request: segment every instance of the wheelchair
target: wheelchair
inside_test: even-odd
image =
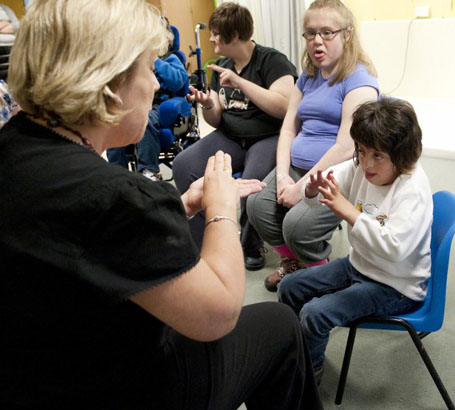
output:
[[[189,77],[184,89],[184,94],[173,97],[161,103],[159,107],[160,129],[160,133],[159,137],[161,145],[161,152],[158,161],[172,169],[172,162],[177,154],[200,139],[200,135],[197,108],[197,104],[188,102],[185,97],[189,92],[189,86],[190,84],[199,90],[207,90],[207,85],[206,74],[202,67],[200,41],[200,36],[199,31],[207,26],[202,23],[196,25],[195,31],[196,51],[190,45],[190,56],[196,55],[197,59],[197,70]],[[173,26],[171,26],[174,36],[173,52],[178,56],[184,65],[186,64],[186,58],[183,52],[179,48],[179,34],[177,29]]]
[[[202,67],[200,41],[200,36],[199,31],[207,26],[202,23],[198,23],[195,29],[196,48],[194,51],[190,45],[190,56],[196,55],[197,59],[197,69],[187,80],[184,86],[176,93],[173,95],[160,94],[161,101],[158,108],[160,124],[159,138],[161,147],[161,151],[158,158],[159,164],[163,164],[172,170],[172,162],[177,154],[196,142],[200,139],[200,135],[197,108],[197,104],[188,102],[185,97],[189,92],[189,86],[190,84],[199,90],[207,90],[207,84],[206,74]],[[175,54],[186,67],[186,56],[180,49],[180,44],[179,33],[176,27],[171,25],[174,36],[173,46],[169,52]],[[127,147],[126,152],[128,167],[131,171],[136,171],[137,165],[137,156],[136,145]]]

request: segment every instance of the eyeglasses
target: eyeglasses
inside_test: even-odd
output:
[[[325,29],[320,32],[309,31],[305,31],[302,35],[306,40],[310,41],[315,39],[316,35],[318,35],[319,34],[322,39],[328,41],[328,40],[332,40],[339,32],[346,30],[346,28],[342,28],[344,29],[333,30]]]

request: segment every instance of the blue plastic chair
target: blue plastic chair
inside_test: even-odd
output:
[[[433,195],[433,202],[434,206],[431,245],[431,257],[432,261],[431,276],[428,282],[428,293],[424,303],[418,310],[407,314],[388,317],[367,317],[356,320],[351,324],[335,401],[337,405],[341,404],[345,386],[357,328],[392,330],[407,330],[424,362],[449,410],[455,410],[455,407],[432,362],[421,340],[430,333],[437,331],[442,327],[444,316],[446,295],[447,277],[451,245],[452,239],[455,233],[455,195],[447,191],[439,191]]]

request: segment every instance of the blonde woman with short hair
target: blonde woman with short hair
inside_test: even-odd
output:
[[[291,309],[271,302],[242,308],[246,282],[236,219],[238,198],[263,188],[259,181],[236,182],[232,177],[231,157],[219,151],[208,160],[205,176],[197,181],[180,197],[175,188],[165,182],[155,182],[107,162],[100,156],[104,150],[137,142],[142,137],[158,82],[153,72],[154,62],[168,42],[165,26],[153,7],[144,0],[35,0],[22,22],[11,57],[10,75],[12,92],[23,109],[0,130],[0,181],[2,187],[0,245],[1,336],[0,341],[0,407],[7,409],[236,409],[244,401],[250,409],[321,408],[300,324]],[[200,254],[191,238],[187,219],[202,209],[206,212],[206,240]],[[272,341],[267,335],[272,331],[278,340]]]

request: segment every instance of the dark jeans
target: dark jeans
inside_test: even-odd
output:
[[[276,149],[278,136],[272,136],[256,142],[250,146],[242,146],[242,144],[227,137],[217,129],[204,138],[178,154],[173,162],[173,176],[177,187],[180,193],[186,192],[192,182],[203,176],[208,158],[213,155],[219,150],[229,154],[232,158],[232,165],[233,173],[243,172],[242,179],[258,179],[262,181],[275,166],[276,162]],[[253,226],[249,223],[246,211],[246,197],[241,202],[240,224],[241,228],[241,242],[245,253],[259,249],[263,243]],[[201,249],[205,225],[205,214],[201,211],[189,222],[193,238],[197,246]]]
[[[153,172],[159,172],[159,163],[158,159],[161,148],[159,138],[159,118],[157,108],[154,107],[149,113],[149,120],[145,130],[143,138],[141,140],[137,145],[138,164],[137,168],[138,172],[148,169]],[[111,148],[107,150],[107,157],[109,162],[119,165],[125,168],[128,168],[127,159],[125,153],[125,147],[121,147],[119,148]]]
[[[188,339],[171,330],[168,336],[166,348],[168,355],[163,383],[169,380],[165,402],[160,409],[199,410],[235,410],[244,402],[249,410],[293,410],[306,409],[317,410],[322,408],[306,343],[303,336],[301,327],[296,316],[287,306],[274,302],[267,302],[244,307],[236,328],[228,335],[214,342],[203,343]]]
[[[345,326],[357,319],[366,316],[380,316],[406,313],[419,307],[421,302],[414,301],[406,297],[392,287],[370,279],[356,270],[349,261],[349,257],[345,257],[320,266],[297,271],[284,277],[278,286],[278,297],[279,301],[288,305],[298,314],[310,349],[310,353],[315,369],[320,369],[323,365],[330,331],[337,326]]]

